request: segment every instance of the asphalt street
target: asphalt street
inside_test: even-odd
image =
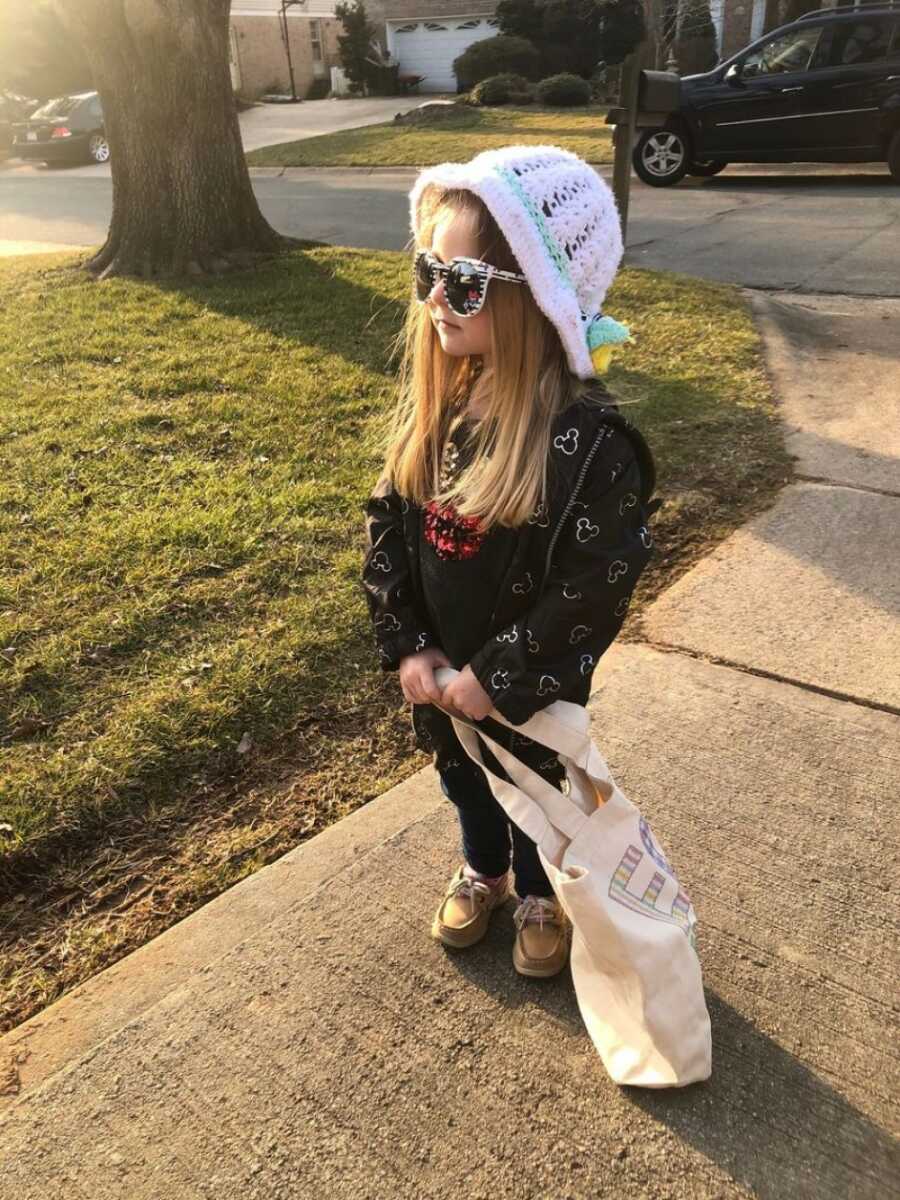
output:
[[[689,181],[671,189],[653,189],[633,181],[627,260],[634,265],[672,270],[760,288],[882,296],[896,295],[900,270],[900,191],[880,166],[866,165],[852,168],[737,168],[713,179]],[[265,215],[280,230],[293,236],[374,248],[402,249],[408,236],[407,195],[416,170],[306,169],[254,173],[253,183]],[[111,181],[96,168],[52,169],[10,166],[0,171],[0,245],[22,242],[91,246],[102,242],[110,215]]]

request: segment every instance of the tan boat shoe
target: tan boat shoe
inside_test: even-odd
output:
[[[569,950],[568,921],[556,897],[526,896],[515,910],[514,919],[517,933],[513,951],[513,964],[519,974],[531,977],[549,977],[558,974],[566,964]]]
[[[449,946],[456,948],[464,948],[472,945],[482,939],[487,931],[491,913],[506,900],[509,893],[508,876],[504,876],[499,884],[491,885],[477,878],[471,879],[464,874],[464,867],[460,866],[453,877],[432,923],[432,936]]]

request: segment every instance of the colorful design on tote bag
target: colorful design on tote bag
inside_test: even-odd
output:
[[[644,848],[658,866],[667,874],[675,878],[675,871],[669,863],[654,838],[647,822],[644,818],[639,817],[639,831]]]
[[[677,884],[676,877],[666,863],[666,873],[656,871],[642,894],[638,896],[628,890],[636,869],[645,857],[644,852],[629,844],[610,881],[609,897],[634,912],[680,927],[696,949],[695,925],[696,920],[688,897],[680,888],[668,913],[658,906],[659,895],[669,877]],[[650,837],[646,823],[642,820],[641,836],[643,840],[646,828],[648,851],[653,861],[660,865],[666,862]]]

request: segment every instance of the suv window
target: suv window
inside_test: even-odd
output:
[[[831,66],[849,66],[881,61],[886,58],[890,39],[891,29],[889,22],[870,19],[850,22],[841,22],[835,26],[830,61]]]
[[[779,73],[803,71],[808,70],[823,27],[818,25],[810,26],[804,25],[771,40],[758,47],[744,58],[741,75],[747,77]]]

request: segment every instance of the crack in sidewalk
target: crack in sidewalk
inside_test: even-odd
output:
[[[681,654],[694,660],[724,667],[746,674],[759,677],[858,706],[900,717],[900,707],[876,701],[869,700],[775,672],[741,663],[721,656],[693,649],[687,646],[659,641],[638,634],[630,643],[645,646],[663,653]]]
[[[829,478],[799,473],[795,473],[793,481],[809,482],[826,486],[858,491],[864,493],[900,499],[900,491],[894,491],[889,489],[879,488],[836,480]]]

